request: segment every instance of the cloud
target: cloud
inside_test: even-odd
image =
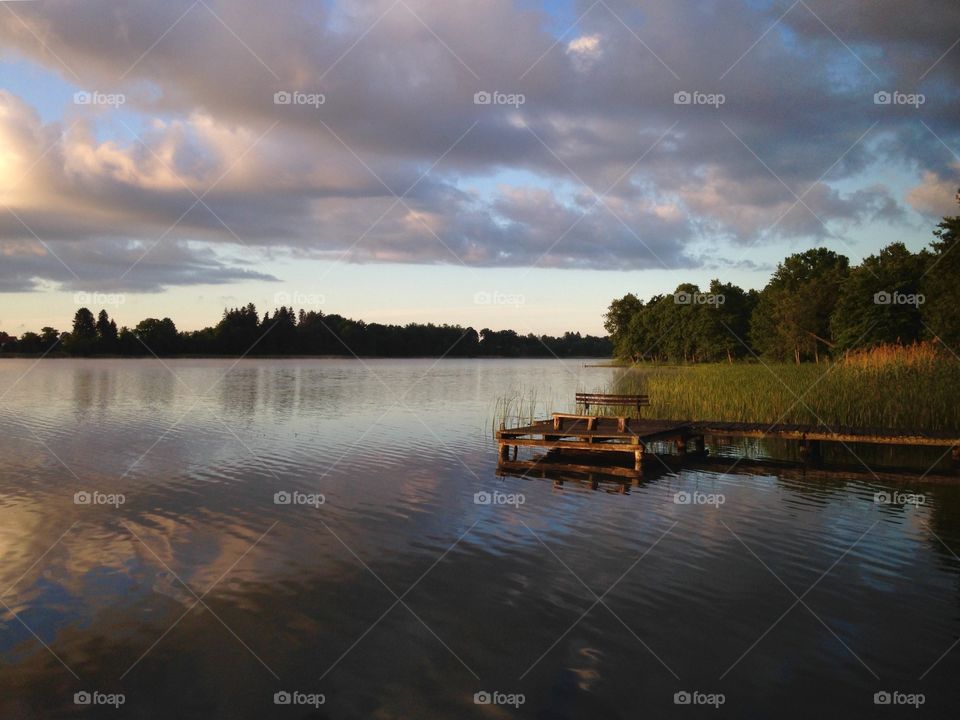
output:
[[[567,54],[571,57],[575,67],[582,72],[590,69],[602,56],[601,37],[599,34],[579,36],[567,44]]]
[[[174,242],[160,243],[154,246],[139,241],[104,239],[95,242],[26,243],[0,240],[0,292],[18,292],[38,289],[46,282],[55,282],[65,289],[103,292],[125,290],[155,292],[174,285],[221,284],[242,281],[277,281],[277,277],[253,269],[251,262],[222,257],[211,248],[190,243]]]
[[[955,172],[951,177],[945,178],[934,172],[925,172],[921,184],[911,189],[907,196],[907,200],[912,207],[921,212],[933,217],[951,216],[956,214],[957,201],[960,196],[957,189],[960,185],[960,161],[953,166]]]
[[[549,17],[508,0],[311,3],[210,2],[89,0],[83,3],[22,3],[0,17],[0,42],[79,88],[125,94],[123,110],[66,104],[59,122],[47,122],[22,98],[0,91],[0,201],[6,207],[0,225],[5,258],[0,283],[20,288],[32,278],[65,279],[57,254],[98,280],[155,242],[173,254],[152,264],[153,250],[124,279],[147,287],[252,277],[227,250],[375,262],[618,269],[705,266],[736,260],[741,246],[824,238],[875,222],[904,222],[906,208],[937,213],[951,208],[957,168],[947,149],[959,140],[952,105],[960,75],[960,50],[946,54],[959,12],[954,3],[926,0],[910,13],[894,0],[801,3],[776,22],[784,10],[736,0],[719,7],[680,3],[575,3],[580,22],[566,43],[547,32]],[[921,108],[875,106],[872,95],[879,89],[923,90],[928,100]],[[875,180],[878,169],[892,168],[921,180],[903,199]],[[724,94],[722,107],[674,103],[678,91]],[[523,104],[473,104],[479,90],[524,95]],[[276,92],[289,92],[291,102],[275,103]]]

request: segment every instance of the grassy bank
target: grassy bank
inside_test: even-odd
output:
[[[817,423],[929,430],[950,430],[960,428],[960,363],[953,355],[939,351],[931,343],[907,347],[886,347],[854,354],[828,364],[766,364],[754,363],[675,366],[641,365],[623,371],[609,391],[648,394],[652,405],[642,413],[645,417],[753,422]]]

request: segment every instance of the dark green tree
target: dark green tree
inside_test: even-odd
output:
[[[240,355],[249,351],[255,346],[262,333],[259,317],[255,305],[251,303],[244,307],[225,310],[222,318],[215,329],[217,344],[220,353],[235,355]]]
[[[50,326],[46,326],[41,329],[41,340],[43,352],[49,351],[57,345],[60,340],[60,332],[56,329]]]
[[[923,275],[930,263],[930,254],[925,250],[915,254],[909,251],[903,243],[893,243],[874,255],[865,258],[861,264],[853,268],[843,284],[836,307],[831,318],[831,332],[838,350],[869,347],[884,343],[913,343],[925,335],[921,316],[924,298],[921,290]]]
[[[631,321],[636,314],[642,310],[644,304],[636,295],[629,293],[623,297],[612,301],[604,318],[604,327],[608,333],[616,354],[622,357],[628,357],[629,353],[626,347],[621,347],[626,339],[629,326]]]
[[[960,216],[949,216],[943,218],[933,233],[936,239],[931,243],[933,257],[925,278],[923,289],[926,299],[923,315],[923,320],[929,330],[957,352],[960,344],[960,269]],[[960,191],[956,199],[960,204]]]
[[[707,312],[703,313],[704,322],[700,328],[698,342],[702,347],[700,355],[710,361],[725,360],[732,363],[734,359],[751,356],[752,350],[750,344],[750,320],[757,302],[758,294],[755,290],[745,291],[733,283],[722,283],[718,280],[713,280],[710,285],[709,296],[717,299],[714,305],[706,305]]]
[[[769,282],[760,294],[751,322],[750,340],[761,353],[777,359],[792,359],[798,363],[805,359],[819,360],[820,356],[834,344],[830,337],[830,320],[839,297],[841,287],[849,272],[849,259],[825,248],[815,248],[805,252],[791,255],[780,264]]]
[[[99,314],[96,322],[97,344],[97,351],[100,353],[113,353],[117,351],[118,342],[118,330],[115,322],[110,319],[106,311],[102,309]]]
[[[261,334],[263,338],[258,349],[261,353],[276,354],[288,354],[297,351],[297,318],[293,308],[288,309],[282,305],[271,318],[269,313],[265,313],[261,326]]]
[[[88,355],[93,352],[97,338],[96,325],[94,317],[91,311],[85,307],[77,310],[75,314],[67,348],[72,355]]]
[[[27,332],[22,335],[17,343],[17,352],[27,354],[37,354],[41,353],[43,349],[41,336],[34,332]]]
[[[170,318],[161,319],[149,318],[142,321],[134,328],[133,332],[139,343],[149,349],[148,353],[160,356],[174,354],[179,352],[179,336],[175,325]]]

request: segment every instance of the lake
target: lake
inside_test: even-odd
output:
[[[0,717],[266,718],[674,718],[945,717],[960,699],[956,678],[960,664],[960,487],[882,483],[864,472],[826,479],[753,467],[661,468],[628,485],[497,476],[492,428],[497,397],[535,392],[543,411],[570,408],[575,390],[603,390],[615,371],[570,360],[43,360],[0,361]],[[707,500],[680,505],[677,493]]]

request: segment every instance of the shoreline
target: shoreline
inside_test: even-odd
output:
[[[597,360],[602,358],[590,356],[579,356],[557,357],[549,355],[535,356],[516,356],[502,355],[466,356],[411,355],[406,356],[368,355],[246,355],[241,360],[276,359],[327,359],[368,360],[372,359],[399,360],[431,359],[444,360],[560,360]],[[115,355],[75,356],[60,354],[29,354],[12,353],[8,354],[0,354],[0,360],[7,359],[91,360],[125,360],[212,359],[237,360],[236,356],[228,355],[143,355],[139,356]],[[620,365],[585,364],[585,367],[625,367]]]

